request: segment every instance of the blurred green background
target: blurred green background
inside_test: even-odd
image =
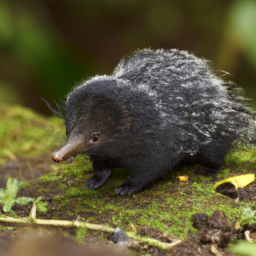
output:
[[[256,108],[256,0],[182,0],[176,1],[166,0],[41,0],[0,0],[0,102],[17,103],[34,109],[49,116],[50,112],[40,98],[42,97],[52,104],[56,100],[63,99],[70,89],[85,79],[96,74],[110,74],[115,66],[122,57],[139,48],[177,48],[187,50],[198,56],[211,60],[214,68],[218,70],[224,70],[230,73],[226,78],[235,82],[245,89],[246,95],[253,99],[252,103]]]

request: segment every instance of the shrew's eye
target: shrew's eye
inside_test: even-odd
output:
[[[90,138],[90,142],[89,140],[90,144],[94,144],[100,141],[100,135],[98,134],[93,134]]]
[[[98,136],[96,135],[92,137],[92,139],[94,142],[98,141]]]

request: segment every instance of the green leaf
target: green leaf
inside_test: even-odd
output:
[[[41,212],[46,212],[47,210],[48,203],[46,202],[42,202],[40,201],[44,198],[42,196],[38,197],[34,202],[33,205],[36,205],[37,208],[36,209]]]
[[[36,200],[34,198],[28,197],[20,197],[15,200],[17,204],[26,205],[31,202],[33,202]]]
[[[12,177],[9,177],[7,180],[6,184],[5,197],[9,197],[10,198],[15,199],[18,191],[19,190],[19,186],[18,181],[17,179],[13,179]]]
[[[256,244],[250,243],[245,241],[241,241],[240,243],[234,244],[230,246],[229,251],[231,251],[233,253],[243,256],[255,256],[256,248]]]
[[[26,205],[31,202],[35,205],[37,205],[37,209],[42,212],[46,212],[47,210],[47,202],[40,202],[42,199],[42,197],[38,197],[37,199],[29,197],[22,197],[16,198],[17,193],[19,189],[19,183],[17,180],[10,177],[7,181],[6,184],[6,189],[0,189],[0,203],[3,204],[3,211],[6,212],[10,212],[12,207],[15,203],[22,205]]]
[[[7,180],[6,184],[6,188],[5,190],[1,190],[0,193],[1,199],[1,203],[4,204],[3,209],[4,212],[8,212],[10,211],[12,206],[13,206],[15,202],[15,198],[19,189],[18,181],[17,180],[10,177]]]
[[[37,205],[37,210],[41,212],[46,212],[47,210],[48,203],[46,202],[38,202]]]
[[[39,203],[42,199],[44,197],[41,196],[39,197],[34,201],[34,205]]]
[[[15,202],[16,201],[12,201],[12,202],[5,203],[5,205],[3,207],[3,211],[6,212],[10,212],[11,209]]]
[[[30,202],[34,202],[35,200],[34,198],[28,197],[22,197],[15,199],[18,191],[19,189],[19,183],[17,179],[14,179],[10,177],[10,178],[7,179],[6,185],[6,189],[0,189],[0,200],[3,205],[3,211],[6,212],[10,212],[13,205],[16,203],[23,205],[27,205]]]

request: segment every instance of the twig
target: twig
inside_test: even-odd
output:
[[[91,229],[95,230],[99,230],[109,232],[114,232],[114,229],[109,227],[97,224],[93,224],[89,223],[76,221],[72,222],[73,221],[57,220],[35,219],[33,218],[20,218],[4,217],[0,217],[0,221],[11,223],[31,224],[41,225],[46,226],[53,226],[72,227],[78,227]]]
[[[248,242],[252,242],[254,240],[250,238],[250,231],[248,230],[244,232],[245,237]]]
[[[85,228],[94,230],[98,230],[108,232],[114,232],[114,228],[109,227],[104,225],[95,224],[84,222],[75,221],[55,220],[38,219],[32,218],[22,218],[4,217],[0,217],[0,222],[14,223],[23,224],[33,224],[45,226],[51,226],[68,227],[72,227]],[[141,237],[136,235],[131,232],[127,232],[126,234],[127,236],[144,243],[164,249],[169,249],[182,242],[179,238],[171,243],[168,243],[162,242],[158,240],[146,237]]]
[[[35,220],[36,218],[36,204],[33,204],[33,205],[30,211],[29,218]]]
[[[154,246],[164,249],[170,249],[175,246],[182,242],[182,240],[178,239],[174,241],[171,243],[162,242],[158,240],[147,237],[143,237],[137,236],[131,232],[126,232],[126,235],[140,241],[148,244]]]
[[[217,256],[222,256],[222,255],[217,249],[215,245],[212,245],[210,248],[210,249],[212,253],[213,254]]]

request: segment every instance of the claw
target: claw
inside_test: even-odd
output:
[[[130,196],[136,192],[138,191],[133,185],[127,182],[123,183],[122,185],[115,189],[115,193],[122,196],[126,196],[126,195]]]

